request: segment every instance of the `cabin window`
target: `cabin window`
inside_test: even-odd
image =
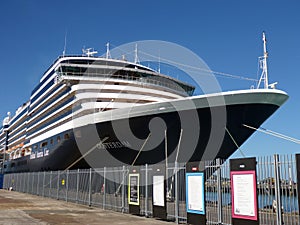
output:
[[[43,142],[42,144],[41,142],[41,147],[43,147],[47,146],[48,142]]]
[[[64,139],[67,140],[70,138],[68,133],[67,132],[64,136]]]
[[[51,145],[53,145],[53,139],[51,139],[50,142]]]
[[[59,143],[61,140],[60,136],[57,136],[57,142]]]
[[[35,145],[34,144],[33,149],[37,149],[37,145]]]

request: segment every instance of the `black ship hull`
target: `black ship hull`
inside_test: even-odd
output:
[[[126,165],[140,165],[162,163],[167,159],[168,163],[207,160],[212,160],[217,158],[226,159],[231,155],[255,132],[243,125],[258,127],[275,112],[286,99],[287,95],[280,93],[263,95],[261,100],[255,103],[247,100],[218,106],[203,106],[192,109],[163,110],[136,116],[125,116],[121,118],[99,122],[89,121],[88,124],[64,131],[60,135],[68,134],[67,138],[37,151],[34,156],[27,156],[5,162],[4,173],[18,172],[60,170],[83,168],[99,168]],[[234,97],[230,96],[224,101]],[[243,99],[249,99],[247,95]],[[256,94],[254,99],[260,95]],[[74,120],[74,127],[77,121]],[[58,136],[56,135],[48,139]]]

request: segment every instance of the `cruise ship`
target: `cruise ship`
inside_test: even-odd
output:
[[[95,56],[95,52],[85,51],[85,55],[73,56],[60,56],[42,76],[39,83],[31,93],[30,99],[19,107],[14,115],[9,113],[4,120],[0,132],[0,149],[2,157],[1,167],[5,173],[36,171],[63,170],[81,168],[99,168],[111,166],[153,164],[168,161],[168,163],[207,160],[212,160],[216,158],[226,159],[232,154],[253,134],[254,130],[245,126],[258,128],[287,100],[288,96],[284,91],[271,88],[267,82],[266,67],[260,79],[265,82],[264,88],[259,88],[198,95],[194,96],[195,86],[163,74],[136,62]],[[265,66],[267,56],[266,51],[262,61]]]

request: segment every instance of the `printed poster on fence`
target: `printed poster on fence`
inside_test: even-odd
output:
[[[196,173],[186,173],[186,204],[187,212],[192,213],[201,214],[205,215],[205,210],[204,189],[204,173],[202,172],[198,172]]]
[[[251,220],[257,220],[257,203],[256,186],[256,182],[255,171],[232,171],[231,174],[232,197],[232,218],[235,218]]]
[[[160,176],[162,175],[158,176],[153,176],[153,205],[157,206],[161,206],[164,207],[165,205],[165,198],[164,181],[164,176]]]
[[[139,205],[139,174],[129,174],[129,179],[128,192],[128,196],[129,204],[134,205]]]

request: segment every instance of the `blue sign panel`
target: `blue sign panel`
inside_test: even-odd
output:
[[[0,189],[4,188],[3,187],[3,184],[4,174],[0,174]]]
[[[202,172],[195,172],[191,173],[186,173],[186,208],[188,213],[200,214],[205,215],[205,198],[204,193],[205,195],[204,182],[204,173]]]

